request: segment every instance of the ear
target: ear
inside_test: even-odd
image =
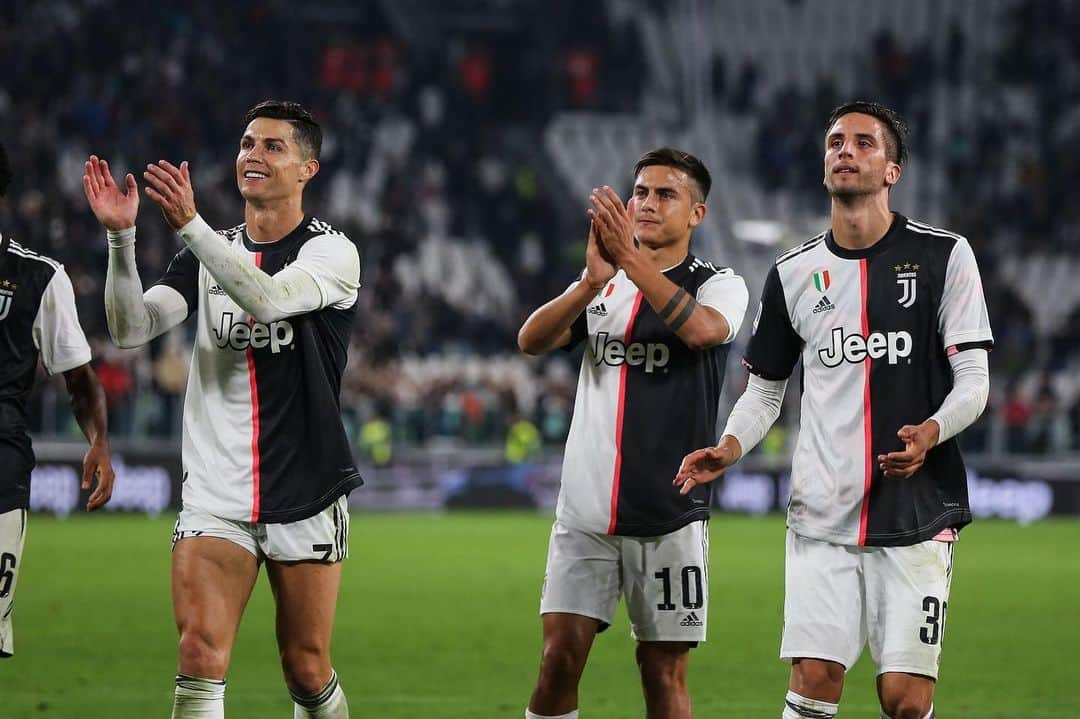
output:
[[[701,202],[696,202],[691,210],[689,221],[689,226],[692,228],[696,228],[705,218],[707,214],[707,208],[705,204]]]
[[[300,171],[300,182],[305,183],[311,180],[318,172],[320,168],[320,163],[314,159],[303,161]]]
[[[899,180],[902,173],[902,169],[900,165],[894,162],[888,161],[885,172],[885,182],[888,187],[895,185]]]

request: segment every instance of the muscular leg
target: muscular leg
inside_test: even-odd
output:
[[[931,677],[921,675],[896,672],[884,672],[877,677],[877,689],[883,713],[891,719],[925,719],[932,708],[935,682]]]
[[[844,678],[844,667],[840,663],[816,659],[795,659],[792,663],[792,668],[789,685],[789,690],[807,698],[832,703],[838,703],[842,693]]]
[[[179,674],[215,680],[224,680],[240,620],[258,574],[258,566],[255,556],[235,543],[215,537],[187,537],[179,540],[174,547],[172,557],[172,591],[174,614],[179,634]]]
[[[592,643],[600,627],[598,620],[576,614],[560,613],[542,614],[543,646],[539,678],[529,703],[529,711],[542,716],[557,716],[569,713],[578,708],[578,687]]]
[[[690,719],[692,715],[691,702],[687,685],[687,673],[690,645],[682,642],[638,642],[636,654],[645,698],[647,719]]]
[[[799,719],[807,716],[816,719],[836,716],[844,682],[844,667],[840,663],[818,659],[797,658],[792,660],[792,667],[788,690],[782,715],[783,719]]]
[[[276,602],[276,631],[285,683],[294,696],[314,697],[327,688],[333,677],[330,648],[342,566],[340,562],[327,564],[312,562],[287,563],[267,561],[267,572]]]

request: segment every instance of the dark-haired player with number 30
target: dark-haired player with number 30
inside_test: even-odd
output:
[[[868,643],[878,669],[877,686],[883,717],[890,719],[931,719],[949,595],[954,544],[960,529],[971,521],[964,467],[955,436],[983,412],[989,391],[987,355],[993,341],[976,259],[966,238],[907,218],[889,209],[889,190],[899,181],[905,156],[906,126],[895,112],[876,103],[856,102],[837,107],[827,122],[824,150],[824,183],[832,198],[831,229],[779,256],[765,283],[759,312],[745,358],[750,374],[748,387],[734,407],[718,445],[687,454],[674,482],[684,493],[713,480],[759,442],[778,415],[788,378],[801,357],[804,372],[799,437],[792,462],[786,555],[786,586],[781,658],[793,664],[782,719],[828,719],[836,715],[846,673]]]
[[[249,110],[236,161],[236,179],[245,203],[245,224],[217,233],[196,212],[188,164],[152,163],[145,172],[146,191],[186,245],[157,283],[144,292],[135,265],[134,240],[138,195],[135,177],[127,175],[123,192],[115,183],[104,160],[89,158],[83,184],[92,210],[108,232],[109,263],[106,281],[106,310],[113,339],[122,346],[138,346],[197,313],[196,341],[185,401],[183,428],[183,504],[175,527],[172,566],[174,612],[180,636],[173,718],[223,718],[226,671],[242,614],[263,561],[275,599],[277,635],[285,681],[294,701],[295,718],[344,719],[348,705],[330,661],[330,642],[349,525],[346,494],[361,483],[340,418],[339,389],[359,288],[360,264],[357,248],[345,235],[302,211],[302,192],[318,170],[322,130],[307,111],[293,102],[266,101]]]

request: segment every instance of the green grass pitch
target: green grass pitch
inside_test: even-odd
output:
[[[334,660],[355,717],[394,719],[520,718],[537,673],[540,639],[537,605],[550,520],[547,515],[514,513],[355,515],[335,631]],[[169,545],[172,520],[129,516],[77,517],[62,521],[34,515],[30,523],[15,614],[17,657],[0,662],[0,718],[167,718],[171,706],[176,640],[169,602]],[[984,520],[966,530],[958,547],[937,704],[943,718],[997,719],[1071,717],[1080,703],[1077,654],[1080,649],[1080,521],[1054,520],[1027,526]],[[788,670],[776,657],[782,611],[783,519],[720,516],[711,525],[709,642],[693,652],[690,677],[696,717],[778,718]],[[262,579],[249,605],[234,654],[226,700],[229,719],[293,716],[277,663],[269,589]],[[625,615],[621,613],[614,626],[597,640],[581,689],[582,716],[588,719],[641,718],[643,710]],[[871,661],[866,653],[849,676],[840,717],[877,717]]]

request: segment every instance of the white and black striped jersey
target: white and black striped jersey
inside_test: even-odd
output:
[[[30,474],[35,462],[27,426],[26,404],[34,381],[39,355],[48,374],[62,373],[91,361],[91,351],[78,321],[73,288],[63,266],[54,260],[34,252],[7,237],[0,235],[0,468],[0,513],[28,507]]]
[[[937,411],[953,384],[948,355],[971,348],[992,348],[993,340],[979,272],[971,247],[963,237],[897,215],[883,239],[863,251],[839,247],[829,231],[779,256],[766,280],[758,316],[744,362],[752,373],[768,380],[788,379],[801,356],[803,365],[800,431],[793,459],[788,524],[796,534],[840,544],[882,546],[910,545],[933,537],[946,528],[960,528],[971,521],[964,465],[955,439],[947,440],[929,451],[924,465],[908,480],[883,476],[875,457],[904,448],[896,433],[905,424],[919,424]]]
[[[709,516],[710,490],[707,484],[682,497],[671,483],[685,453],[717,441],[717,417],[729,345],[724,344],[697,351],[689,349],[657,314],[634,283],[620,270],[573,324],[571,347],[586,342],[563,464],[556,514],[561,523],[581,530],[619,535],[658,536]],[[730,326],[729,342],[739,330],[749,300],[744,280],[728,268],[718,268],[689,254],[685,260],[663,274],[702,304],[720,311]]]
[[[218,234],[270,276],[290,265],[304,269],[317,283],[323,300],[321,309],[263,324],[244,312],[214,280],[188,247],[178,253],[159,282],[181,293],[198,322],[183,419],[183,503],[224,518],[254,522],[286,523],[310,517],[362,483],[341,419],[339,393],[360,281],[358,249],[346,235],[309,216],[291,234],[273,243],[253,243],[243,225]]]

